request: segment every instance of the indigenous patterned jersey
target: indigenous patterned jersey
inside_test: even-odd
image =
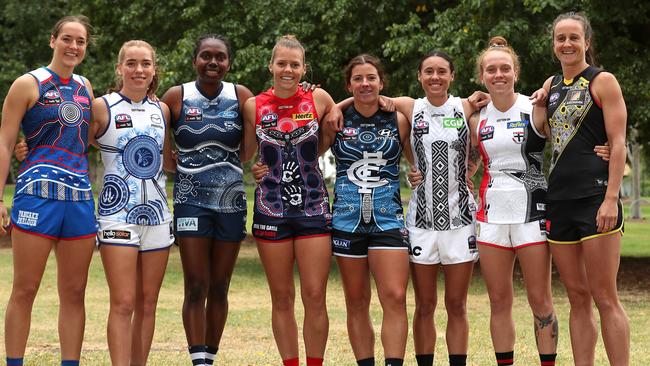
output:
[[[232,213],[246,211],[246,200],[243,182],[243,173],[239,152],[243,131],[243,121],[234,83],[222,82],[222,90],[216,98],[210,99],[203,95],[194,82],[182,84],[182,108],[179,118],[173,125],[178,155],[174,189],[174,204],[188,204],[221,212]]]
[[[279,98],[274,95],[272,88],[256,96],[256,133],[259,144],[260,161],[269,167],[269,174],[263,178],[256,190],[255,199],[255,211],[266,216],[287,218],[306,217],[329,214],[328,196],[318,164],[318,139],[319,121],[311,90],[307,92],[300,89],[291,98]]]
[[[603,112],[600,106],[596,104],[591,93],[590,85],[592,81],[602,70],[590,66],[571,80],[564,80],[562,74],[553,77],[547,104],[552,141],[552,156],[549,179],[548,199],[556,200],[581,198],[605,193],[608,181],[608,163],[596,155],[593,150],[594,146],[604,144],[607,140]]]
[[[403,212],[400,195],[399,172],[399,163],[402,149],[398,127],[396,113],[379,111],[370,117],[364,117],[352,105],[344,112],[344,129],[337,133],[332,150],[335,157],[337,170],[332,224],[334,229],[347,232],[372,233],[404,227]]]
[[[423,176],[423,180],[412,194],[407,215],[407,226],[439,231],[456,229],[473,223],[472,213],[476,210],[474,199],[467,186],[467,166],[470,141],[469,129],[467,125],[461,98],[450,96],[442,106],[436,107],[425,98],[417,99],[414,103],[412,122],[411,140],[416,166]]]
[[[28,155],[21,165],[16,182],[15,192],[56,200],[75,201],[93,200],[88,171],[87,151],[91,100],[83,77],[74,74],[70,79],[64,80],[47,68],[43,67],[30,72],[38,84],[39,97],[35,105],[26,112],[21,124],[29,151]]]
[[[501,112],[490,103],[480,111],[480,120],[477,131],[480,151],[482,156],[484,171],[479,193],[480,201],[477,221],[499,224],[510,224],[525,223],[545,218],[545,205],[546,183],[542,168],[545,140],[542,134],[535,129],[532,117],[533,106],[527,96],[518,95],[516,102],[508,111]]]
[[[101,219],[140,225],[160,225],[172,221],[167,202],[167,197],[165,188],[166,176],[162,169],[162,155],[166,124],[159,102],[152,101],[145,97],[141,102],[133,102],[117,92],[101,97],[108,107],[109,113],[107,128],[97,139],[105,169],[103,181],[104,185],[99,198],[98,212]]]

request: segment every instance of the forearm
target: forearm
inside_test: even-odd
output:
[[[3,144],[0,148],[0,199],[1,201],[4,193],[4,189],[8,175],[10,167],[11,158],[13,151],[13,146],[10,147]]]
[[[626,157],[625,143],[621,141],[622,142],[611,142],[611,152],[608,170],[608,183],[605,198],[608,199],[618,199],[624,173]]]

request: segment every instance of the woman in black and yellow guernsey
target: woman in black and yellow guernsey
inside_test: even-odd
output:
[[[613,75],[594,66],[592,29],[586,17],[578,13],[566,13],[557,17],[552,26],[553,50],[562,67],[562,73],[551,77],[545,82],[544,87],[548,92],[547,108],[552,144],[552,157],[547,196],[547,219],[548,239],[553,257],[567,291],[570,303],[570,333],[575,365],[593,365],[597,334],[597,325],[592,309],[593,300],[599,312],[604,343],[610,365],[628,365],[630,340],[628,319],[618,297],[616,280],[620,259],[621,238],[623,230],[622,208],[619,196],[625,161],[626,108],[620,86]],[[609,141],[611,155],[608,163],[592,153],[594,145],[601,145]]]

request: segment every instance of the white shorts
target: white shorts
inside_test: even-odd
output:
[[[457,229],[442,231],[423,229],[414,227],[408,228],[410,245],[409,257],[411,263],[430,265],[439,264],[448,265],[473,261],[475,263],[478,259],[478,251],[475,234],[475,226],[471,224]]]
[[[525,247],[535,245],[543,245],[547,244],[546,233],[546,227],[545,220],[542,219],[526,223],[518,224],[494,224],[482,222],[477,222],[476,230],[477,240],[480,245],[485,245],[513,251]]]
[[[104,220],[98,218],[99,226],[99,230],[97,234],[97,239],[98,245],[109,245],[135,247],[141,252],[165,249],[169,248],[174,242],[172,223],[151,226],[130,224],[122,222]]]

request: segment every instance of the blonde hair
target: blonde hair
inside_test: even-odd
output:
[[[154,96],[159,85],[158,72],[158,67],[156,53],[155,49],[147,42],[142,40],[131,40],[126,42],[122,45],[118,54],[118,58],[117,65],[121,65],[124,61],[126,50],[133,47],[142,47],[148,49],[151,53],[154,66],[154,75],[152,81],[147,90],[147,96]],[[123,77],[118,72],[116,66],[115,73],[115,85],[108,90],[109,93],[121,90],[123,86]]]
[[[512,59],[515,73],[518,75],[520,71],[520,65],[519,58],[517,54],[512,47],[510,47],[507,41],[504,37],[500,36],[491,37],[488,47],[483,50],[479,55],[477,59],[476,65],[477,69],[477,77],[480,81],[483,69],[483,61],[487,53],[491,51],[499,51],[504,52],[510,55]]]
[[[275,58],[276,50],[281,47],[287,48],[300,49],[302,53],[303,59],[303,64],[305,64],[305,52],[304,48],[300,42],[295,35],[289,34],[288,35],[284,35],[278,38],[273,48],[271,57],[270,64],[273,64],[274,58]]]

